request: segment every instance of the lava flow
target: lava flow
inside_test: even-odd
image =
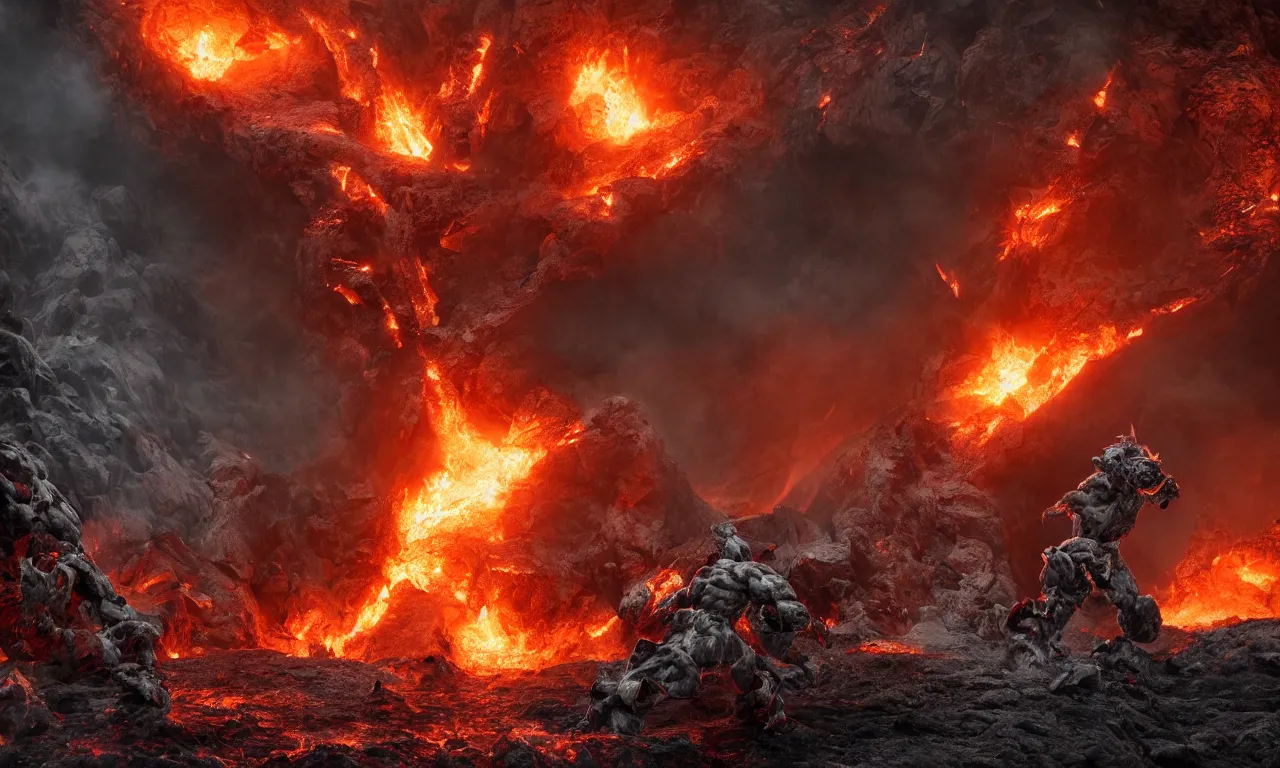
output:
[[[152,7],[144,21],[144,37],[158,54],[173,61],[188,71],[191,77],[198,81],[215,82],[222,80],[236,63],[254,60],[267,53],[281,50],[290,44],[289,37],[278,31],[253,27],[245,14],[227,8],[213,15],[203,8],[177,0]]]
[[[474,675],[504,670],[533,670],[575,659],[610,657],[617,654],[616,617],[603,610],[580,625],[526,627],[516,608],[517,596],[504,594],[502,587],[481,584],[463,552],[498,545],[502,540],[503,511],[510,492],[526,480],[549,451],[573,444],[581,431],[581,425],[535,419],[513,427],[503,441],[491,442],[470,426],[456,396],[434,365],[428,368],[426,399],[437,438],[440,468],[428,475],[419,488],[405,491],[396,513],[398,553],[383,565],[384,585],[357,612],[349,630],[334,632],[324,629],[332,623],[315,611],[294,619],[290,628],[303,645],[293,649],[301,653],[319,644],[337,656],[359,655],[359,640],[380,625],[398,591],[409,587],[424,594],[428,603],[450,619],[442,629],[451,651],[451,661]],[[488,563],[482,567],[494,573],[516,572],[516,566]]]
[[[1071,340],[1052,339],[1046,344],[1022,343],[1007,333],[997,332],[992,339],[988,361],[956,387],[952,396],[966,414],[952,423],[962,439],[987,439],[1008,417],[1021,422],[1058,394],[1092,361],[1107,357],[1137,335],[1120,333],[1113,326],[1104,326],[1094,335],[1082,334]]]
[[[1280,619],[1280,523],[1258,536],[1221,548],[1214,543],[1196,541],[1176,569],[1175,580],[1161,604],[1165,624],[1186,629],[1201,629],[1252,619]]]
[[[581,110],[585,131],[596,140],[607,140],[620,144],[626,144],[636,135],[650,128],[652,123],[645,113],[644,105],[629,74],[629,54],[624,47],[622,70],[610,65],[608,53],[601,54],[596,60],[584,64],[578,76],[569,100],[570,105]]]

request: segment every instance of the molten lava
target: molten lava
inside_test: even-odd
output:
[[[244,11],[230,6],[210,14],[207,9],[176,1],[157,5],[149,10],[143,24],[144,37],[155,52],[184,68],[196,81],[219,82],[237,62],[252,61],[267,53],[285,48],[292,42],[283,33],[273,30],[254,29]]]
[[[637,134],[652,127],[642,101],[630,77],[627,51],[624,47],[623,68],[619,70],[610,66],[608,53],[603,54],[596,60],[583,65],[570,96],[570,105],[579,110],[586,133],[596,140],[607,140],[619,144],[626,144]]]
[[[1280,618],[1280,523],[1259,536],[1224,548],[1205,542],[1194,544],[1176,569],[1175,580],[1161,605],[1165,624],[1188,629],[1213,627],[1251,619]]]
[[[924,655],[924,651],[919,648],[891,640],[871,640],[862,643],[857,646],[846,651],[849,654],[896,655]]]
[[[1045,192],[1038,201],[1021,205],[1014,210],[1013,220],[1007,230],[1004,246],[998,260],[1003,260],[1016,250],[1025,247],[1038,250],[1046,245],[1055,230],[1053,219],[1067,206],[1067,201],[1054,194],[1052,188]]]
[[[1113,73],[1109,73],[1103,86],[1095,95],[1093,99],[1094,104],[1099,111],[1105,109],[1107,103],[1108,91],[1112,83],[1113,77]]]
[[[651,604],[655,606],[659,605],[665,600],[684,587],[684,579],[680,572],[674,569],[664,569],[646,581],[646,585],[651,595]]]
[[[550,450],[576,442],[582,425],[536,420],[514,425],[504,440],[493,442],[471,427],[457,398],[434,365],[428,369],[424,395],[438,441],[439,465],[416,489],[406,489],[396,511],[397,554],[383,564],[384,583],[357,612],[347,631],[329,631],[330,621],[316,610],[293,620],[288,627],[301,644],[294,652],[319,644],[338,656],[360,655],[355,643],[382,622],[396,593],[409,588],[422,592],[440,614],[456,617],[443,628],[454,664],[477,675],[504,670],[534,670],[573,659],[606,657],[616,654],[620,633],[617,617],[607,610],[585,622],[548,626],[545,621],[532,623],[518,611],[528,600],[504,594],[499,587],[476,587],[474,564],[465,562],[466,552],[502,542],[501,526],[508,497],[531,473]],[[488,564],[489,572],[519,573],[519,567]]]
[[[1106,358],[1126,343],[1133,335],[1122,336],[1114,326],[1104,326],[1093,334],[1080,334],[1069,340],[1054,339],[1044,346],[1021,343],[1010,335],[997,331],[992,340],[989,360],[957,387],[952,396],[960,402],[969,403],[975,410],[953,423],[960,437],[984,439],[990,436],[1007,415],[1011,415],[1018,420],[1025,419],[1063,390],[1091,361]],[[992,409],[1000,409],[993,415]]]
[[[487,54],[492,42],[491,38],[487,36],[483,36],[479,46],[476,51],[478,57],[478,61],[473,67],[470,80],[467,91],[468,96],[474,95],[483,73],[484,62]]]
[[[429,159],[433,151],[433,145],[427,137],[424,118],[421,112],[411,106],[405,94],[384,84],[384,88],[378,99],[376,107],[376,131],[377,137],[383,148],[392,153],[424,160]]]

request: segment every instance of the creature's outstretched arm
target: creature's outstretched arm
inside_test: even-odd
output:
[[[1072,513],[1070,509],[1066,504],[1066,498],[1065,495],[1063,499],[1043,511],[1041,516],[1042,522],[1057,518],[1070,517]]]

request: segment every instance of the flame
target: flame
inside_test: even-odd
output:
[[[1070,133],[1066,139],[1066,145],[1070,147],[1077,148],[1081,146],[1079,135],[1076,133]]]
[[[582,107],[588,115],[584,120],[587,133],[598,140],[608,140],[618,144],[626,144],[637,134],[650,128],[651,124],[637,90],[629,78],[627,49],[624,48],[622,71],[609,67],[607,53],[601,55],[596,61],[587,63],[582,67],[569,100],[571,107]]]
[[[143,22],[143,36],[155,52],[184,68],[194,80],[206,82],[221,82],[235,63],[252,61],[267,53],[281,50],[291,43],[288,37],[276,30],[254,31],[245,14],[223,9],[215,16],[178,2],[170,2],[158,5],[149,10]]]
[[[960,298],[960,285],[958,279],[955,275],[948,275],[940,265],[935,264],[937,271],[943,282],[947,284],[956,299]]]
[[[1215,555],[1216,547],[1207,542],[1193,545],[1176,569],[1176,575],[1167,597],[1161,601],[1165,624],[1186,629],[1207,628],[1252,619],[1280,618],[1280,524],[1256,538],[1236,543]]]
[[[360,297],[355,292],[343,285],[335,285],[333,290],[341,296],[351,305],[358,305],[362,303]]]

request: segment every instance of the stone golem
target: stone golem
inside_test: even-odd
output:
[[[621,679],[614,680],[603,673],[592,688],[587,727],[631,734],[640,732],[645,717],[663,698],[691,698],[697,693],[703,670],[727,667],[737,691],[739,715],[761,719],[767,728],[777,728],[787,723],[781,695],[782,679],[770,661],[756,653],[734,628],[739,619],[746,615],[763,649],[775,659],[804,666],[809,677],[808,661],[791,646],[798,632],[814,630],[821,639],[825,637],[787,581],[765,564],[753,562],[750,548],[728,521],[712,528],[719,548],[719,559],[698,570],[690,584],[657,607],[667,613],[668,628],[660,644],[641,639],[633,650]]]
[[[1150,502],[1163,508],[1180,495],[1175,479],[1163,472],[1157,457],[1131,435],[1122,437],[1092,460],[1097,471],[1043,514],[1045,518],[1067,516],[1072,520],[1073,537],[1043,552],[1042,597],[1022,601],[1011,610],[1007,625],[1016,647],[1027,649],[1041,660],[1068,655],[1062,639],[1066,624],[1095,589],[1102,591],[1117,609],[1119,622],[1126,638],[1138,642],[1155,641],[1163,624],[1158,606],[1150,595],[1139,595],[1136,581],[1119,552],[1118,541],[1131,531],[1143,506]]]

